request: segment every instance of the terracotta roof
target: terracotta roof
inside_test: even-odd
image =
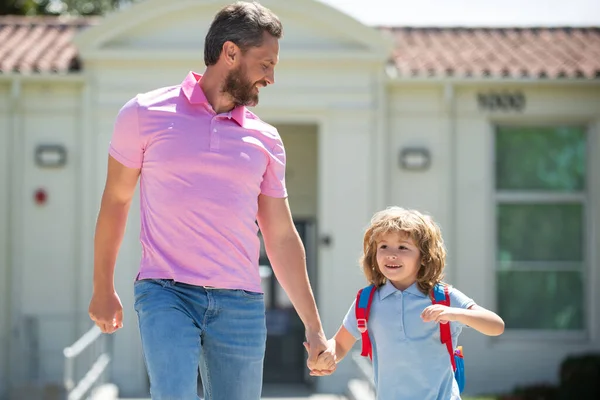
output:
[[[393,62],[401,76],[474,77],[537,78],[575,78],[596,79],[600,78],[600,27],[588,28],[381,28],[381,30],[391,34],[396,44],[393,56]]]
[[[533,78],[552,79],[569,78],[600,79],[600,27],[580,28],[425,28],[379,27],[386,34],[391,34],[396,44],[392,60],[400,76],[447,77]],[[21,73],[65,73],[79,71],[82,67],[77,51],[71,40],[76,32],[96,23],[101,23],[101,19],[85,18],[0,16],[0,73],[14,72]]]
[[[81,70],[81,64],[77,54],[77,50],[71,41],[77,31],[90,25],[96,19],[90,18],[34,17],[5,16],[0,16],[0,73],[14,72],[25,73],[65,73]]]

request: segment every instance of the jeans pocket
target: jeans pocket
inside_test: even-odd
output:
[[[137,312],[139,303],[152,291],[165,286],[164,281],[166,280],[158,279],[142,279],[134,282],[134,308]]]
[[[235,291],[242,296],[242,297],[255,300],[263,300],[264,298],[264,294],[259,292],[254,292],[242,289],[239,289]]]

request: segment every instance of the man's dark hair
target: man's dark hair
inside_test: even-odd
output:
[[[283,31],[282,25],[278,17],[270,10],[256,2],[242,2],[240,1],[225,7],[217,13],[210,27],[205,39],[204,58],[206,66],[217,64],[223,45],[226,41],[230,41],[235,44],[244,52],[251,47],[258,47],[262,45],[264,32],[267,32],[278,39],[282,37]]]

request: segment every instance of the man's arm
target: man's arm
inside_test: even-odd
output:
[[[264,239],[265,247],[274,272],[279,282],[289,297],[295,309],[305,326],[307,339],[310,348],[308,366],[311,370],[317,367],[317,356],[328,348],[307,272],[305,250],[293,222],[287,198],[277,198],[260,195],[258,201],[258,222]]]
[[[106,333],[111,333],[122,327],[122,306],[114,286],[114,272],[117,255],[122,241],[128,213],[140,173],[140,169],[126,167],[109,155],[107,178],[102,198],[101,205],[97,221],[94,242],[94,262],[93,295],[90,302],[89,311],[90,318]]]

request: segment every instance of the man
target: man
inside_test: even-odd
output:
[[[308,367],[312,370],[332,369],[335,365],[317,365],[317,355],[328,348],[306,271],[305,252],[291,217],[285,184],[285,152],[278,132],[245,108],[257,105],[259,90],[274,82],[274,69],[277,64],[282,25],[276,15],[257,3],[239,2],[219,10],[209,29],[205,43],[205,74],[190,73],[180,85],[157,90],[134,97],[119,112],[110,146],[107,177],[95,234],[94,289],[89,308],[90,316],[104,333],[113,333],[122,326],[122,306],[114,287],[114,267],[134,191],[140,176],[142,261],[134,287],[135,304],[153,399],[197,399],[197,372],[199,366],[206,400],[256,400],[260,399],[266,335],[264,302],[258,270],[259,242],[257,231],[259,226],[276,276],[291,300],[305,326],[309,352]]]

